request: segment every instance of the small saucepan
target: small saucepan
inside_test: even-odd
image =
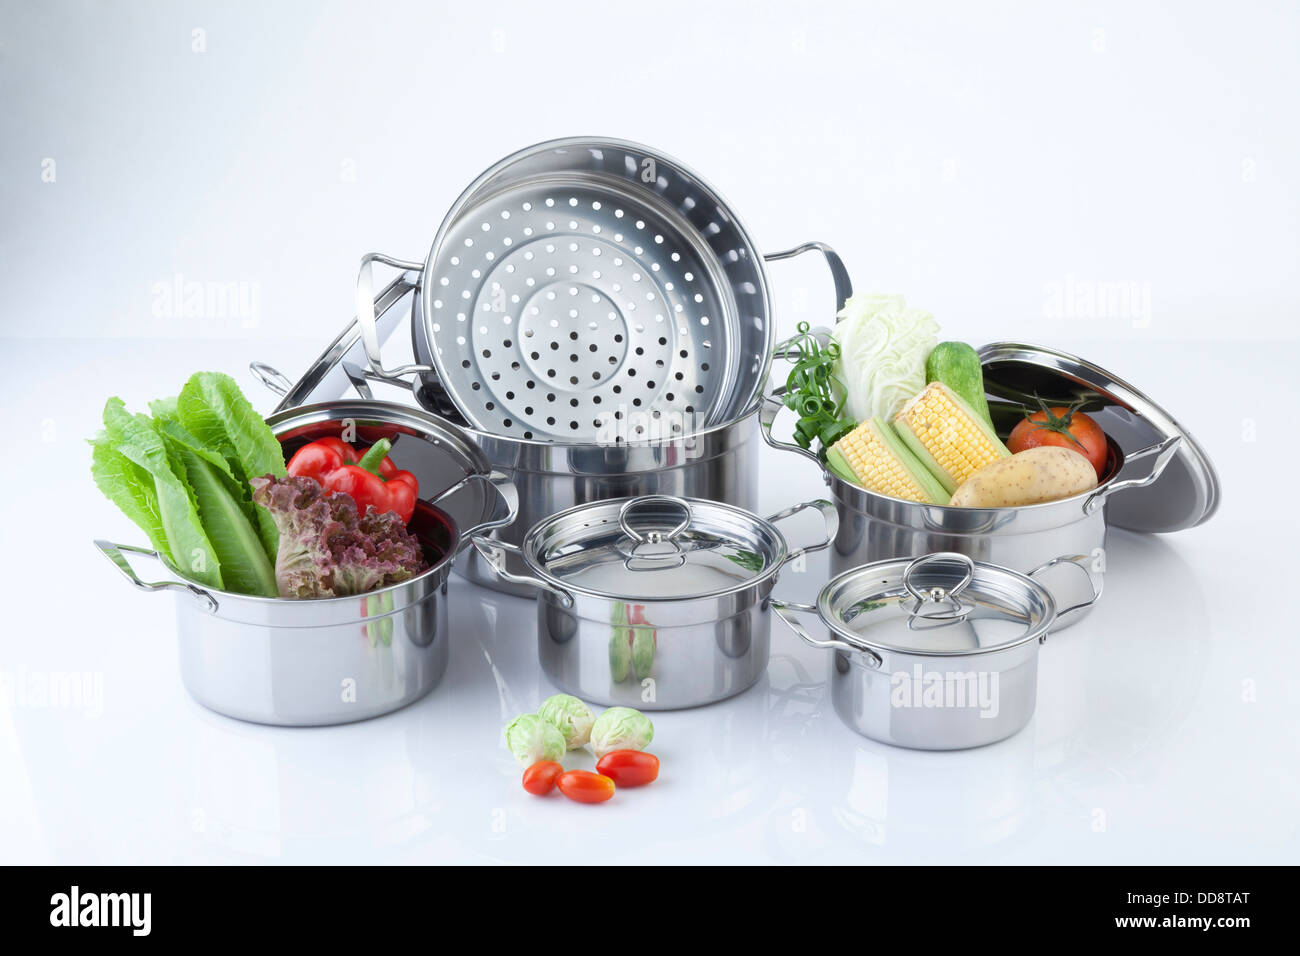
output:
[[[593,502],[568,509],[534,525],[518,548],[483,536],[473,540],[480,554],[506,581],[537,587],[538,643],[542,669],[555,686],[589,701],[655,710],[695,707],[727,698],[748,688],[765,672],[769,657],[771,592],[784,568],[798,565],[807,553],[827,548],[836,528],[835,506],[828,500],[809,501],[764,519],[737,507],[703,499],[651,495]],[[821,511],[826,527],[825,539],[807,547],[792,550],[775,524],[809,507]],[[527,576],[505,570],[508,552],[527,569]]]
[[[1090,555],[1060,556],[1027,574],[980,562],[960,553],[942,552],[916,558],[880,561],[841,573],[822,589],[814,606],[773,601],[773,608],[797,635],[812,646],[832,650],[829,681],[834,708],[846,726],[873,740],[913,749],[946,750],[977,747],[1009,737],[1025,727],[1035,710],[1039,644],[1065,619],[1090,607],[1100,595],[1099,579],[1087,574],[1094,587],[1092,599],[1059,611],[1049,590],[1034,577],[1060,565],[1075,564],[1086,574]],[[829,640],[817,640],[803,627],[793,612],[815,613],[830,632]]]

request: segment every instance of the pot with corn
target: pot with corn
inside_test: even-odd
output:
[[[847,301],[834,330],[800,327],[800,335],[779,346],[777,356],[794,364],[785,384],[766,395],[759,420],[768,444],[804,456],[821,468],[837,508],[840,523],[831,551],[832,575],[876,561],[954,551],[983,563],[1036,574],[1070,625],[1085,617],[1103,588],[1107,523],[1147,531],[1170,531],[1202,523],[1218,506],[1217,478],[1206,454],[1187,431],[1138,390],[1082,359],[1043,347],[998,343],[976,350],[960,342],[937,342],[938,326],[928,314],[907,307],[900,296],[854,296]],[[778,415],[787,407],[798,416],[793,442],[779,441],[771,432]]]

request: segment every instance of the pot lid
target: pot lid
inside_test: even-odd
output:
[[[1120,447],[1127,456],[1176,436],[1181,439],[1178,449],[1157,480],[1146,487],[1128,489],[1107,500],[1107,521],[1110,525],[1143,532],[1171,532],[1193,527],[1209,519],[1218,506],[1220,493],[1217,472],[1201,444],[1161,406],[1132,385],[1084,359],[1046,347],[1013,343],[993,343],[979,349],[987,394],[1018,404],[1037,408],[1036,396],[1055,406],[1083,400],[1083,408]],[[994,406],[995,424],[1012,424],[1021,414],[1014,406]]]
[[[648,494],[640,497],[592,502],[566,510],[534,526],[523,543],[524,557],[535,572],[569,590],[629,601],[673,600],[713,596],[744,588],[776,574],[789,553],[785,539],[772,524],[736,507],[700,499]]]
[[[914,559],[903,558],[873,563],[846,571],[830,581],[818,597],[818,611],[823,621],[844,641],[858,649],[944,656],[961,656],[992,652],[1044,637],[1057,614],[1051,594],[1039,583],[1013,570],[972,560],[968,555],[941,551]]]

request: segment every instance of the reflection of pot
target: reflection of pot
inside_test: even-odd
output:
[[[1045,702],[1034,724],[1037,763],[1043,775],[1062,792],[1094,786],[1096,774],[1120,775],[1136,784],[1160,765],[1149,756],[1170,744],[1194,710],[1205,679],[1212,643],[1207,626],[1206,592],[1169,538],[1121,531],[1111,535],[1110,552],[1114,561],[1144,569],[1141,578],[1122,576],[1109,585],[1110,596],[1093,633],[1064,636],[1045,659],[1040,674],[1040,698]],[[1178,595],[1176,600],[1151,603],[1151,594]],[[1122,655],[1126,666],[1114,668],[1115,655]],[[1268,612],[1264,603],[1257,618],[1260,624]],[[1248,612],[1241,625],[1253,626]]]
[[[501,569],[507,580],[536,586],[539,655],[544,673],[559,687],[586,700],[658,710],[699,706],[737,694],[753,684],[767,668],[770,638],[769,596],[783,567],[809,551],[825,548],[833,531],[834,509],[829,501],[812,501],[763,520],[743,510],[715,502],[658,495],[578,505],[532,527],[515,557],[531,572],[527,577]],[[808,548],[791,551],[775,523],[809,506],[820,510],[827,522],[828,539]],[[483,537],[474,540],[482,556],[501,567],[508,545]]]
[[[830,839],[837,842],[840,832],[851,834],[861,842],[878,847],[889,858],[917,862],[928,858],[952,862],[953,854],[1003,843],[1021,831],[1029,814],[1033,790],[1033,735],[1026,732],[974,752],[936,754],[882,747],[869,741],[859,741],[848,753],[838,748],[829,773],[832,791],[839,795],[828,810],[837,827]]]
[[[1199,524],[1213,515],[1218,503],[1218,480],[1212,464],[1193,436],[1139,390],[1082,359],[1042,347],[997,343],[980,349],[988,393],[1031,402],[1035,394],[1060,405],[1083,399],[1109,437],[1108,468],[1096,488],[1064,499],[1029,506],[981,509],[943,506],[906,501],[871,492],[832,473],[814,452],[774,438],[771,429],[782,407],[783,387],[766,396],[760,415],[763,437],[770,445],[809,458],[821,469],[839,509],[839,530],[831,552],[832,574],[875,561],[946,551],[964,553],[977,561],[1027,572],[1060,555],[1092,555],[1094,573],[1104,573],[1107,524],[1150,531],[1173,531]],[[1064,569],[1041,578],[1061,609],[1089,603],[1094,584]],[[990,406],[998,433],[1005,438],[1024,414],[1021,406],[995,401]],[[1063,625],[1074,624],[1088,613],[1083,608]]]
[[[447,581],[454,559],[473,534],[512,521],[517,508],[513,488],[504,476],[490,471],[482,455],[458,429],[417,410],[371,402],[342,402],[298,408],[267,420],[290,454],[295,444],[343,432],[345,423],[398,436],[392,454],[396,465],[416,471],[423,488],[442,486],[428,483],[430,458],[458,473],[457,481],[436,497],[419,500],[409,528],[420,540],[431,568],[408,581],[362,595],[306,600],[259,597],[201,587],[185,581],[182,573],[152,550],[98,541],[97,546],[135,586],[148,591],[175,590],[182,679],[193,697],[212,710],[244,720],[281,725],[338,724],[377,716],[409,704],[430,692],[446,668],[448,650],[446,612]],[[505,517],[488,516],[462,533],[453,519],[432,503],[477,481],[493,489],[505,507]],[[179,580],[143,582],[128,563],[126,552],[156,558]]]

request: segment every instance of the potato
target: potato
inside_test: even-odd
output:
[[[979,469],[957,488],[950,500],[950,506],[980,508],[1013,507],[1059,500],[1096,487],[1097,479],[1095,470],[1087,458],[1072,449],[1056,446],[1041,446],[1022,451],[1009,457],[998,459]]]

